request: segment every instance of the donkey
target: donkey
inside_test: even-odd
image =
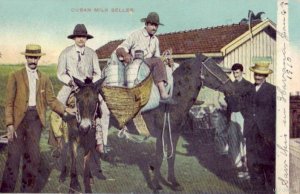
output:
[[[174,83],[173,94],[173,98],[179,104],[173,106],[161,104],[158,108],[142,113],[143,117],[151,135],[156,138],[156,150],[154,164],[151,164],[151,169],[154,169],[154,175],[150,185],[155,192],[163,189],[160,183],[161,174],[160,171],[164,156],[164,148],[163,141],[167,144],[166,148],[174,148],[167,150],[168,158],[168,175],[167,180],[173,190],[183,190],[183,188],[176,179],[174,166],[175,164],[175,152],[177,144],[180,135],[184,130],[185,122],[187,119],[189,110],[195,102],[200,90],[202,86],[205,86],[222,92],[226,95],[230,95],[234,94],[234,90],[233,83],[223,70],[216,64],[214,60],[201,54],[198,54],[195,59],[190,59],[183,61],[179,67],[173,72]],[[169,113],[169,117],[172,136],[164,141],[163,137],[170,137],[169,131],[163,133],[164,121],[163,119],[166,111]],[[111,118],[110,125],[117,127],[115,119]]]
[[[96,127],[96,117],[100,116],[98,92],[102,84],[103,80],[99,80],[94,83],[90,80],[83,82],[75,78],[73,78],[79,89],[75,93],[75,105],[78,109],[76,117],[73,117],[67,120],[69,140],[70,149],[71,153],[71,164],[70,175],[71,179],[69,192],[73,193],[80,190],[80,184],[79,184],[76,166],[77,160],[76,162],[77,152],[78,146],[82,146],[84,151],[83,174],[83,180],[86,194],[92,192],[90,179],[92,176],[91,172],[90,163],[91,158],[97,154],[96,147],[96,141],[95,137]]]

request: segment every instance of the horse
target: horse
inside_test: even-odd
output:
[[[99,108],[99,103],[100,103],[98,98],[99,90],[102,84],[103,79],[99,80],[94,83],[93,84],[91,80],[83,82],[75,78],[73,78],[78,88],[74,95],[75,97],[75,105],[78,111],[77,112],[76,117],[71,117],[67,119],[68,132],[70,149],[71,155],[71,163],[70,176],[71,178],[69,192],[72,193],[80,191],[80,185],[78,180],[78,176],[76,167],[77,159],[76,161],[78,145],[82,147],[84,151],[83,172],[83,180],[86,193],[92,193],[91,184],[91,179],[92,175],[91,173],[90,162],[91,158],[97,154],[96,147],[96,141],[95,137],[96,129],[96,118],[101,115]],[[66,172],[62,170],[60,178],[64,177]],[[62,161],[65,163],[67,161]]]
[[[227,95],[231,95],[234,94],[234,90],[233,83],[223,70],[216,64],[214,60],[201,54],[197,54],[196,58],[184,60],[181,64],[173,73],[174,82],[173,95],[174,100],[179,104],[175,105],[170,105],[160,104],[158,108],[143,112],[142,115],[149,130],[151,136],[156,137],[156,147],[154,163],[148,165],[153,169],[154,175],[151,181],[153,190],[156,191],[162,190],[162,187],[160,183],[160,179],[161,175],[160,170],[164,156],[164,136],[169,136],[171,132],[172,134],[171,138],[166,139],[167,148],[174,148],[167,150],[168,158],[167,160],[168,164],[168,175],[167,179],[173,190],[183,190],[183,188],[177,180],[175,174],[175,151],[180,134],[184,131],[185,122],[187,119],[189,110],[195,102],[202,86],[204,86],[223,92]],[[166,133],[162,130],[165,124],[163,119],[165,115],[169,115],[170,126],[171,130]],[[117,120],[112,117],[111,116],[110,125],[118,128]],[[100,92],[103,96],[103,93],[100,88]]]

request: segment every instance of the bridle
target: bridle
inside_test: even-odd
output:
[[[75,100],[75,107],[77,110],[75,114],[77,123],[78,127],[79,126],[82,119],[80,113],[79,107],[76,96],[74,96]],[[94,107],[94,112],[92,122],[92,128],[95,128],[96,126],[97,108],[98,110],[99,106],[99,100],[96,104],[95,109]],[[80,90],[76,90],[75,93],[78,93],[79,91]]]
[[[207,57],[204,62],[200,62],[202,63],[200,77],[202,86],[203,84],[203,80],[204,82],[205,77],[203,73],[204,68],[219,81],[221,84],[217,87],[214,89],[219,89],[221,86],[225,84],[229,81],[230,81],[230,78],[229,77],[225,80],[220,79],[205,63],[209,60],[213,60],[211,58]]]

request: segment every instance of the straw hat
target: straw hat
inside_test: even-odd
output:
[[[250,70],[251,71],[255,73],[262,74],[269,74],[273,73],[273,70],[269,69],[269,66],[271,62],[271,58],[269,57],[257,57],[253,59],[253,61],[255,65],[249,68]]]
[[[45,55],[45,53],[42,53],[41,50],[41,46],[36,44],[28,44],[27,43],[25,52],[21,52],[22,55],[28,56],[32,56],[39,57]]]

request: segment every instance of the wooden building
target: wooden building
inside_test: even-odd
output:
[[[249,69],[252,64],[252,57],[272,57],[272,63],[270,68],[275,72],[268,77],[268,82],[275,84],[276,66],[276,25],[271,20],[267,19],[265,20],[251,23],[251,28],[248,23],[243,23],[206,28],[162,34],[157,35],[160,42],[160,50],[163,51],[169,48],[172,48],[175,61],[179,63],[183,60],[194,57],[196,53],[202,53],[215,59],[221,66],[230,67],[235,63],[240,63],[244,65],[245,78],[253,82],[253,76]],[[111,54],[123,40],[115,40],[107,43],[96,50],[101,66],[105,65]]]

